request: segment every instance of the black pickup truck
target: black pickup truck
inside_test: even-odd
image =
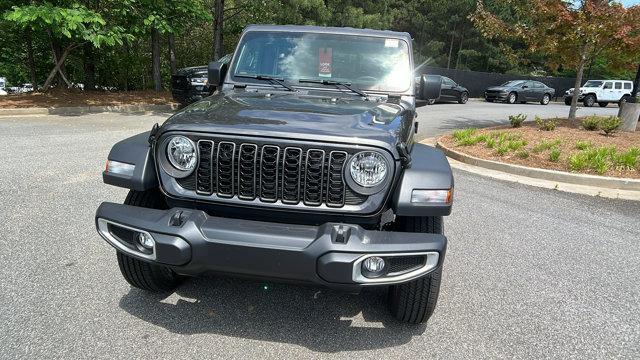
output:
[[[115,248],[121,273],[132,286],[155,292],[171,291],[186,277],[209,273],[318,285],[354,293],[371,286],[387,287],[389,309],[400,321],[422,323],[432,316],[438,297],[447,241],[442,217],[451,214],[454,182],[450,167],[443,152],[414,141],[417,130],[411,36],[404,32],[301,26],[250,26],[244,30],[230,64],[215,62],[208,65],[208,82],[221,90],[177,112],[161,125],[117,143],[111,150],[103,176],[104,183],[131,189],[123,204],[103,202],[96,211],[95,224],[100,235]],[[441,86],[422,89],[432,98],[437,97]]]

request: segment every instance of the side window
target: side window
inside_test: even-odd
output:
[[[540,89],[545,87],[545,85],[539,82],[534,82],[534,88],[538,88]]]
[[[622,83],[620,82],[616,82],[615,85],[615,89],[618,90],[622,89]]]
[[[604,85],[603,89],[613,89],[613,83],[611,82],[606,82]]]
[[[456,85],[454,81],[447,77],[443,77],[443,83],[446,85],[450,86],[454,86]]]
[[[624,83],[624,89],[627,90],[631,90],[632,88],[632,84],[627,82],[628,83]]]

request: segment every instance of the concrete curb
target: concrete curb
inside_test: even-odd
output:
[[[640,191],[640,180],[634,179],[627,179],[581,174],[575,174],[566,172],[551,170],[532,168],[519,165],[508,164],[494,161],[477,158],[451,149],[443,146],[439,140],[436,140],[436,147],[440,148],[447,156],[463,163],[479,167],[525,177],[555,182],[578,185],[628,191]]]
[[[40,108],[20,108],[0,109],[0,116],[55,115],[79,115],[93,113],[111,112],[122,113],[150,112],[154,111],[163,112],[169,112],[177,110],[179,106],[176,104],[156,105],[142,104],[135,104],[133,105],[94,106],[74,107]]]

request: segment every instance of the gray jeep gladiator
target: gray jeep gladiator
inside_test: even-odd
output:
[[[117,143],[109,153],[103,182],[131,190],[123,204],[103,202],[96,211],[95,221],[98,233],[115,248],[121,273],[132,286],[152,292],[167,292],[175,288],[186,277],[209,273],[324,286],[353,293],[370,286],[387,287],[389,308],[394,316],[407,323],[423,323],[432,315],[437,301],[447,241],[443,233],[443,217],[452,213],[453,177],[448,161],[441,151],[413,141],[417,130],[411,35],[405,33],[361,29],[296,26],[250,26],[245,29],[229,64],[212,62],[208,67],[209,83],[218,87],[219,91],[177,112],[160,126]],[[437,84],[422,90],[436,97],[441,87]]]

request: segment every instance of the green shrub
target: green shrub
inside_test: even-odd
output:
[[[587,169],[590,169],[601,175],[607,172],[610,166],[610,164],[617,155],[617,151],[615,147],[602,147],[598,148],[591,148],[572,155],[569,158],[569,166],[572,171],[579,171]]]
[[[509,120],[511,124],[512,127],[515,128],[521,127],[523,122],[526,120],[527,116],[528,115],[523,114],[519,114],[517,115],[511,115],[509,116]]]
[[[604,131],[607,136],[617,131],[620,125],[621,125],[621,121],[619,117],[615,116],[612,116],[605,118],[600,121],[600,129]]]
[[[561,141],[562,140],[558,139],[553,141],[549,141],[543,140],[532,149],[534,153],[540,153],[549,149],[557,147],[561,144]]]
[[[524,150],[523,150],[516,152],[516,156],[517,156],[522,159],[526,159],[529,158],[529,154],[528,151]]]
[[[496,139],[492,137],[488,137],[486,141],[486,147],[492,149],[495,147],[496,143]]]
[[[593,146],[593,144],[589,141],[578,140],[576,143],[576,148],[579,150],[585,150]]]
[[[594,131],[598,130],[600,125],[601,117],[597,116],[589,116],[582,120],[582,127],[586,130],[590,131]]]
[[[558,162],[560,157],[560,153],[561,153],[559,148],[553,148],[550,153],[549,156],[549,160],[552,162]]]
[[[549,131],[554,131],[557,126],[557,119],[542,119],[536,115],[535,120],[535,121],[537,125],[540,130]]]

